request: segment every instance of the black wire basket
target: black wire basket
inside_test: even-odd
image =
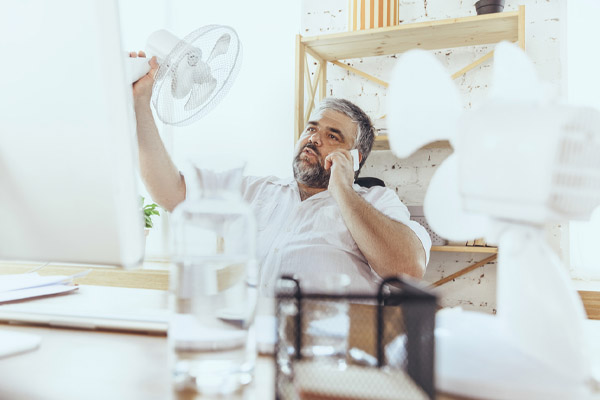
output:
[[[435,295],[401,278],[390,278],[382,281],[377,294],[332,294],[303,292],[299,280],[286,276],[281,278],[276,295],[277,339],[275,348],[276,368],[275,390],[276,398],[281,400],[394,399],[434,399],[434,333],[437,299]]]

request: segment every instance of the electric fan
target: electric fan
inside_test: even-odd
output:
[[[177,126],[188,125],[210,112],[226,95],[239,71],[242,54],[242,49],[236,33],[231,27],[219,25],[208,25],[195,30],[181,40],[167,30],[159,30],[149,36],[146,47],[148,56],[156,56],[159,64],[152,93],[152,103],[159,119],[166,124]],[[127,65],[131,82],[135,82],[149,71],[148,58],[127,58]]]
[[[431,54],[418,50],[408,52],[398,61],[389,89],[390,147],[399,158],[407,156],[429,142],[448,138],[455,151],[443,162],[433,176],[425,198],[424,210],[431,228],[443,237],[454,240],[465,240],[483,236],[488,243],[498,243],[497,316],[459,310],[444,310],[438,313],[436,332],[436,375],[438,389],[470,397],[497,399],[564,399],[597,398],[600,391],[588,340],[592,326],[586,319],[581,299],[573,288],[566,268],[544,240],[544,223],[588,219],[600,202],[600,115],[598,110],[549,102],[531,62],[519,48],[506,42],[496,46],[492,87],[489,99],[478,108],[468,112],[462,112],[458,92],[441,65]]]

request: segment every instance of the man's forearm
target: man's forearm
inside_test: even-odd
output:
[[[417,278],[422,278],[425,270],[425,251],[418,237],[409,227],[384,215],[361,197],[351,187],[338,194],[337,200],[343,219],[359,248],[375,272],[382,277],[397,276],[401,272]]]
[[[152,198],[156,202],[162,207],[169,211],[173,210],[175,206],[184,200],[186,194],[185,183],[179,171],[172,161],[162,142],[153,118],[149,104],[136,104],[135,110],[136,114],[140,169],[142,178],[146,187]]]

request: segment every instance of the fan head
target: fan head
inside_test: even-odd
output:
[[[223,98],[230,88],[239,70],[242,54],[242,49],[237,34],[231,27],[218,25],[208,25],[192,32],[179,42],[160,63],[155,79],[152,97],[152,102],[158,117],[161,121],[169,125],[182,126],[188,125],[210,112]]]

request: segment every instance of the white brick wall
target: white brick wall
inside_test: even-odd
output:
[[[526,48],[536,67],[540,77],[551,84],[551,93],[560,94],[561,86],[560,39],[561,34],[560,17],[560,4],[558,0],[522,0],[518,2],[508,0],[504,10],[516,10],[519,4],[526,5]],[[451,153],[450,149],[419,150],[408,159],[398,159],[389,151],[373,151],[361,173],[365,176],[375,176],[384,180],[389,188],[393,188],[406,205],[417,205],[422,204],[428,184],[436,168]],[[460,305],[467,309],[495,312],[496,301],[495,297],[496,269],[494,262],[471,272],[439,288],[442,306]],[[346,98],[356,103],[375,119],[394,110],[386,110],[386,92],[384,88],[330,64],[328,70],[328,95]],[[301,34],[305,36],[320,35],[347,31],[347,0],[302,0]],[[474,1],[452,0],[437,1],[416,0],[400,0],[400,20],[405,23],[476,15]],[[488,62],[464,75],[456,80],[466,109],[474,108],[487,96],[492,64]],[[425,278],[429,282],[434,282],[486,257],[487,255],[452,253],[433,253]],[[478,46],[435,51],[435,55],[447,68],[449,73],[453,73],[488,52],[494,46]],[[397,56],[386,56],[351,60],[346,60],[349,64],[388,82]],[[560,229],[554,227],[549,234],[558,248],[560,240]]]

